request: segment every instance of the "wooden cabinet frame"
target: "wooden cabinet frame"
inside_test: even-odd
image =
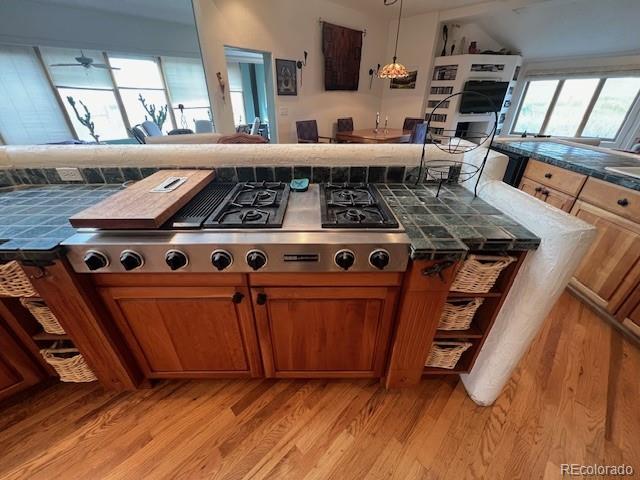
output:
[[[578,200],[571,213],[579,218],[581,211],[598,218],[624,229],[628,230],[631,235],[636,235],[638,238],[632,239],[634,243],[638,243],[634,249],[623,252],[627,258],[622,258],[613,268],[622,265],[628,267],[624,275],[618,276],[612,271],[607,271],[602,264],[594,265],[590,263],[590,254],[597,248],[605,249],[607,245],[600,245],[600,241],[605,241],[604,237],[606,233],[601,231],[585,256],[581,265],[575,273],[570,283],[596,305],[614,315],[631,292],[640,281],[640,228],[636,223],[585,202]],[[583,268],[588,268],[593,275],[598,274],[603,278],[599,281],[604,289],[607,281],[618,281],[615,285],[606,288],[611,289],[611,294],[606,298],[601,297],[598,293],[580,281],[579,277]],[[618,253],[604,250],[600,254]]]

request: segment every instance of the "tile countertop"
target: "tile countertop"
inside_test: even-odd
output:
[[[411,241],[411,259],[431,259],[449,257],[463,258],[469,250],[495,252],[514,250],[536,250],[540,243],[540,238],[500,211],[479,198],[474,198],[473,194],[460,185],[442,187],[440,195],[436,197],[437,187],[433,185],[386,184],[376,186],[403,225]]]
[[[436,187],[431,185],[378,184],[378,189],[403,225],[411,241],[411,255],[412,259],[463,258],[469,250],[496,251],[537,249],[540,239],[509,217],[480,199],[476,198],[462,186],[444,186],[436,199]],[[58,244],[76,232],[68,222],[68,217],[100,201],[122,187],[115,185],[51,185],[0,192],[0,260],[56,258]]]
[[[18,258],[55,257],[55,252],[60,242],[74,234],[76,230],[67,222],[70,216],[102,200],[121,188],[119,185],[52,185],[4,191],[0,191],[0,260],[9,260]]]
[[[636,159],[631,157],[618,154],[614,151],[610,153],[583,147],[564,144],[551,141],[517,141],[501,142],[497,141],[493,144],[499,149],[522,155],[563,168],[590,176],[631,189],[640,190],[640,179],[608,171],[604,167],[629,166],[640,166],[640,156]]]

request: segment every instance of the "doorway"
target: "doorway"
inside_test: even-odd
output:
[[[246,133],[263,135],[269,142],[275,143],[277,139],[274,90],[271,63],[271,53],[233,47],[225,46],[225,55],[227,66],[229,82],[229,96],[233,112],[234,123],[237,131]]]

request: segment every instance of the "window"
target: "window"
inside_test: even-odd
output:
[[[245,108],[245,102],[243,90],[242,76],[239,63],[237,62],[229,62],[227,65],[228,69],[229,85],[229,92],[233,113],[235,126],[237,126],[248,123]]]
[[[189,128],[195,131],[195,120],[212,121],[208,95],[203,66],[200,59],[191,58],[161,57],[162,67],[171,99],[171,103],[179,128]],[[184,107],[181,112],[179,105]]]
[[[545,134],[557,136],[573,136],[577,134],[578,128],[583,118],[599,82],[599,79],[571,79],[564,82],[545,130]]]
[[[122,121],[122,118],[114,94],[112,90],[76,89],[70,88],[58,88],[68,114],[80,140],[94,142],[95,140],[91,135],[89,129],[79,121],[71,105],[68,100],[68,97],[72,97],[76,104],[76,108],[81,116],[84,116],[84,107],[79,103],[81,102],[86,106],[91,115],[91,120],[94,124],[95,132],[99,137],[99,141],[128,138],[127,132]]]
[[[113,70],[115,81],[131,127],[147,120],[154,121],[164,132],[175,128],[170,112],[168,111],[163,121],[159,118],[161,110],[169,104],[157,58],[148,57],[116,56],[109,55],[110,65],[119,70]],[[147,110],[155,111],[155,119]],[[142,99],[147,107],[143,106]]]
[[[9,46],[0,46],[0,134],[5,144],[36,144],[58,142],[72,139],[73,135],[70,131],[43,70],[36,57],[33,49],[29,47]]]
[[[86,115],[82,103],[87,107],[95,126],[94,133],[98,136],[100,141],[122,139],[128,137],[124,121],[118,106],[109,71],[103,68],[85,68],[78,63],[75,57],[84,56],[90,58],[97,64],[106,64],[106,59],[102,52],[89,50],[83,51],[73,49],[51,48],[42,47],[41,52],[43,60],[50,73],[52,81],[66,110],[67,115],[72,124],[78,139],[90,142],[95,142],[88,127],[81,123],[69,101],[70,96],[73,100],[80,116]],[[56,64],[63,64],[71,66],[56,66]]]
[[[528,84],[523,102],[519,112],[514,130],[521,133],[526,132],[531,132],[536,133],[540,131],[553,96],[559,82],[558,80],[545,80],[541,81],[532,81]]]
[[[630,111],[637,100],[640,89],[640,77],[613,77],[609,78],[580,78],[561,80],[534,80],[528,82],[511,133],[538,133],[559,136],[595,137],[612,142],[616,140]]]
[[[640,78],[608,78],[605,83],[582,133],[583,136],[592,137],[599,137],[605,139],[615,139],[617,136],[640,89]]]
[[[87,50],[47,47],[0,46],[0,140],[7,144],[30,144],[60,142],[75,139],[95,142],[88,127],[79,119],[68,97],[72,100],[81,119],[88,110],[95,127],[94,133],[101,141],[120,141],[129,137],[127,128],[152,118],[138,98],[142,96],[149,109],[154,105],[157,112],[163,106],[169,107],[162,128],[165,133],[175,127],[174,113],[180,121],[180,127],[195,130],[195,120],[204,120],[210,130],[212,126],[211,112],[201,59],[189,58],[138,56]],[[90,62],[97,66],[87,67],[77,60],[80,56],[83,63]],[[110,72],[104,65],[109,65],[118,69]],[[179,117],[179,103],[184,107]]]

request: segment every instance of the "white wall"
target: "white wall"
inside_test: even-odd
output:
[[[320,135],[331,135],[336,118],[347,116],[353,117],[356,128],[371,127],[375,120],[375,114],[380,108],[382,81],[376,78],[370,91],[368,70],[385,61],[386,43],[388,23],[383,19],[324,0],[303,1],[297,0],[272,0],[259,2],[254,0],[194,0],[199,35],[218,132],[228,133],[234,130],[230,101],[224,102],[216,79],[216,72],[221,72],[225,81],[228,82],[224,52],[224,45],[235,47],[270,52],[274,58],[293,59],[302,59],[304,50],[309,52],[308,63],[303,72],[303,86],[298,85],[298,96],[276,96],[277,123],[279,142],[296,142],[295,120],[317,119]],[[321,49],[321,28],[318,19],[357,29],[367,29],[367,35],[363,38],[359,91],[329,92],[324,91],[324,60]]]
[[[404,117],[421,117],[424,112],[425,95],[431,80],[433,60],[439,27],[438,13],[428,13],[402,19],[398,50],[398,62],[404,64],[409,70],[418,69],[416,88],[412,90],[389,89],[389,80],[384,81],[384,87],[382,99],[381,114],[383,118],[388,115],[390,127],[401,128]],[[386,55],[381,63],[384,65],[392,60],[396,36],[397,18],[389,22]]]
[[[1,0],[0,5],[0,43],[12,44],[81,48],[154,55],[200,57],[196,27],[178,23],[144,18],[86,8],[72,7],[64,5],[38,2],[31,0]]]

